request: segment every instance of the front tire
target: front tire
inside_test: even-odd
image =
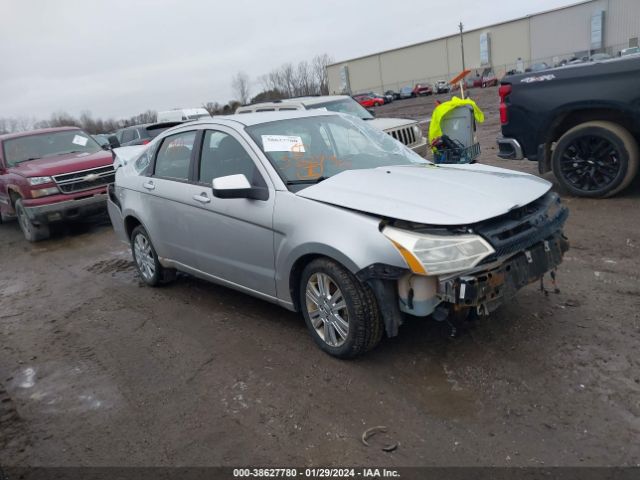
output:
[[[24,207],[22,199],[18,199],[15,204],[15,208],[18,221],[20,227],[26,240],[30,242],[35,242],[48,239],[50,236],[50,231],[49,226],[45,224],[35,226],[29,218]]]
[[[380,342],[383,332],[383,324],[376,300],[370,289],[364,285],[350,272],[332,260],[321,258],[310,262],[303,271],[301,277],[299,301],[305,321],[315,343],[325,352],[339,358],[353,358],[373,348]]]
[[[623,190],[630,184],[637,173],[640,160],[637,142],[625,128],[613,122],[595,121],[581,124],[569,130],[558,140],[552,155],[552,166],[554,174],[562,187],[575,196],[595,198],[603,198],[612,196]]]
[[[169,269],[165,269],[159,262],[157,254],[148,234],[144,228],[140,225],[132,230],[131,239],[131,248],[135,266],[143,281],[150,286],[157,286],[172,280],[175,276],[175,271]]]

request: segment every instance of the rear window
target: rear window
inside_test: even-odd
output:
[[[173,125],[169,126],[148,127],[144,130],[145,134],[145,138],[154,138],[169,128],[171,128]],[[176,122],[177,125],[180,122]]]

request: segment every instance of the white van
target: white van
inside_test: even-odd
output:
[[[165,111],[161,111],[157,113],[157,122],[185,121],[196,120],[203,118],[210,118],[210,116],[206,109],[202,108],[192,108],[190,109],[177,109]]]

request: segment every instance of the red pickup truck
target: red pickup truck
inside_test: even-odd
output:
[[[51,223],[87,217],[106,210],[107,185],[114,182],[113,155],[104,149],[89,135],[76,127],[63,127],[0,135],[0,223],[16,216],[26,239],[32,242],[49,238]]]

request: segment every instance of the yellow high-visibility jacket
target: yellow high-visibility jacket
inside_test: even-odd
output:
[[[484,114],[474,101],[470,99],[461,99],[455,96],[448,101],[442,103],[435,108],[433,112],[429,128],[429,142],[431,142],[442,135],[441,121],[445,115],[456,108],[463,106],[471,106],[473,109],[475,120],[479,123],[484,122]]]

